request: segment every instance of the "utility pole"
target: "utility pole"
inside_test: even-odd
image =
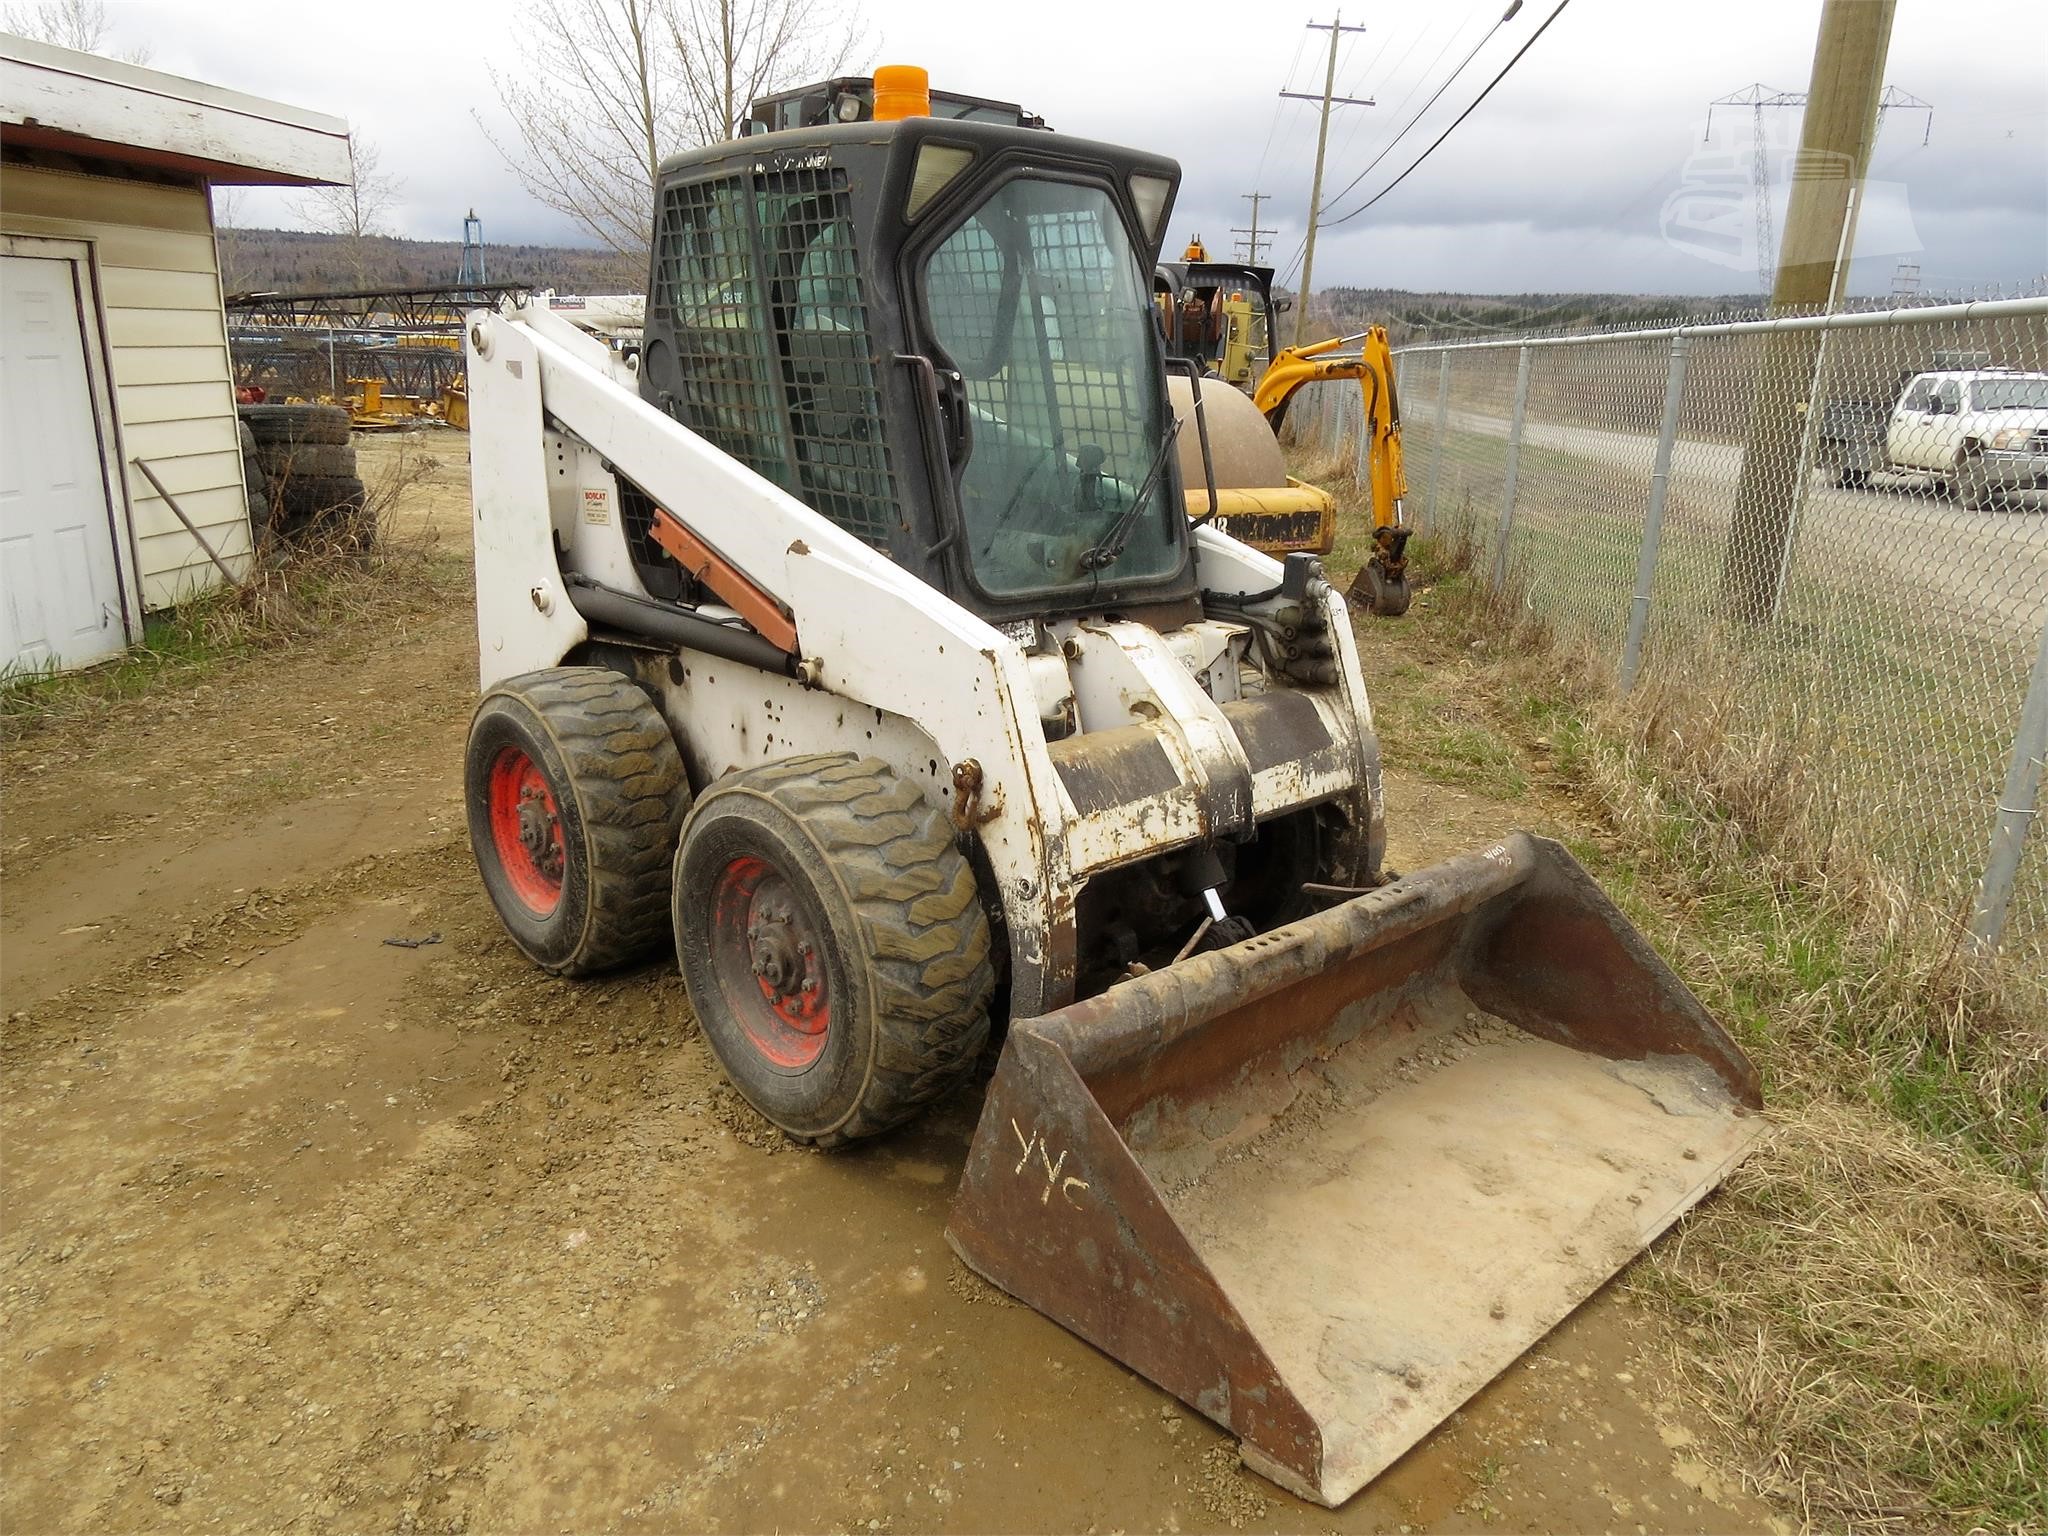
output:
[[[1296,310],[1294,344],[1301,345],[1305,339],[1328,134],[1331,109],[1334,104],[1371,106],[1375,104],[1372,100],[1333,96],[1338,47],[1342,33],[1366,31],[1364,26],[1343,26],[1340,11],[1329,24],[1311,22],[1306,25],[1312,30],[1327,30],[1330,34],[1325,83],[1320,97],[1284,90],[1278,94],[1284,98],[1320,101],[1321,106],[1316,156],[1308,215],[1301,288]]]
[[[1259,204],[1268,197],[1260,191],[1240,195],[1252,204],[1249,228],[1233,227],[1231,233],[1246,237],[1237,243],[1244,249],[1244,258],[1248,264],[1259,264],[1261,257],[1260,246],[1271,244],[1271,236],[1261,232],[1259,221]]]
[[[1852,253],[1851,209],[1859,202],[1879,119],[1882,79],[1897,0],[1825,0],[1771,304],[1774,314],[1822,310],[1840,298]],[[1763,339],[1721,584],[1723,606],[1734,616],[1759,625],[1775,618],[1798,500],[1803,426],[1797,407],[1813,388],[1821,331],[1769,332]]]

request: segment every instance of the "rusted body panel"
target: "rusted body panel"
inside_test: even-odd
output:
[[[1269,488],[1219,489],[1214,520],[1219,530],[1263,552],[1274,555],[1297,552],[1328,554],[1335,544],[1338,504],[1330,493],[1289,475],[1282,484]],[[1202,515],[1207,509],[1207,490],[1188,492],[1189,516]]]
[[[1757,1134],[1758,1080],[1748,1059],[1560,846],[1519,834],[1298,923],[1130,981],[1041,1018],[1013,1022],[947,1234],[970,1265],[1239,1435],[1248,1463],[1299,1494],[1335,1505],[1363,1486],[1713,1187]]]

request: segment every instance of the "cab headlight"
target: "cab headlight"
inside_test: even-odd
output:
[[[2023,449],[2032,433],[2032,429],[2025,427],[2007,427],[1992,433],[1988,440],[1988,446],[1995,450],[2016,450]]]

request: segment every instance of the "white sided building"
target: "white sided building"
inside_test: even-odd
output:
[[[185,601],[224,579],[201,538],[231,571],[247,570],[251,540],[209,186],[346,184],[351,174],[346,125],[341,120],[126,63],[0,34],[0,670],[75,668],[117,653],[142,635],[143,614]],[[196,529],[190,532],[138,465],[143,461]]]

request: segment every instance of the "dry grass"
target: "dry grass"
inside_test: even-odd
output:
[[[1579,656],[1557,643],[1516,589],[1497,595],[1470,574],[1474,548],[1453,538],[1414,551],[1438,584],[1427,623],[1444,627],[1450,648],[1484,641],[1483,695],[1507,738],[1550,743],[1557,787],[1602,828],[1604,847],[1584,850],[1600,875],[1759,1061],[1778,1131],[1725,1191],[1635,1271],[1635,1283],[1686,1323],[1680,1366],[1745,1457],[1757,1486],[1821,1530],[2048,1530],[2048,1136],[2048,979],[2018,964],[1981,961],[1964,946],[1952,916],[1925,913],[1844,837],[1821,742],[1791,731],[1761,729],[1732,693],[1647,683],[1623,706],[1606,686],[1612,659]]]
[[[456,583],[460,562],[442,552],[433,527],[403,514],[410,494],[440,468],[435,458],[406,446],[367,467],[366,504],[360,514],[282,539],[264,536],[241,583],[215,588],[148,619],[142,641],[111,663],[75,672],[24,674],[0,680],[0,718],[11,741],[60,723],[70,725],[108,717],[126,701],[206,675],[223,664],[298,644],[376,632],[381,624],[417,614],[424,600]]]
[[[1625,704],[1612,693],[1613,657],[1584,654],[1553,632],[1518,581],[1496,594],[1483,577],[1478,508],[1410,548],[1424,599],[1410,616],[1404,650],[1456,668],[1456,688],[1428,666],[1387,669],[1417,696],[1393,701],[1405,718],[1473,708],[1540,786],[1566,798],[1599,834],[1574,848],[1759,1063],[1775,1132],[1725,1187],[1631,1271],[1629,1283],[1680,1323],[1673,1359],[1759,1490],[1818,1531],[2048,1533],[2048,976],[2029,954],[1983,960],[1964,943],[1961,910],[1933,911],[1866,855],[1855,801],[1834,769],[1826,714],[1762,716],[1737,684],[1713,687],[1713,657],[1696,657],[1681,680],[1646,677]],[[1365,519],[1342,455],[1295,471],[1338,490],[1346,533],[1330,563],[1341,582],[1362,556]],[[1458,783],[1461,761],[1402,765]],[[1437,735],[1416,731],[1407,748],[1436,752]]]
[[[1675,1362],[1729,1438],[1747,1451],[1751,1477],[1761,1490],[1820,1530],[2041,1530],[2048,1513],[2048,1419],[2043,1418],[2042,1274],[2048,1270],[2048,1242],[2038,1201],[2022,1187],[1990,1174],[1971,1156],[1841,1095],[1779,1092],[1776,1131],[1725,1188],[1632,1273],[1634,1284],[1688,1322]]]

